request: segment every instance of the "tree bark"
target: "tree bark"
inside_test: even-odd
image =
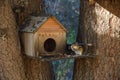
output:
[[[29,57],[24,57],[24,59],[25,65],[24,63],[25,67],[26,75],[28,80],[55,80],[55,78],[52,67],[52,63],[48,62],[43,61],[45,62],[43,62],[39,60],[35,59],[27,58]]]
[[[31,15],[44,15],[45,13],[44,9],[45,11],[44,6],[45,8],[44,1],[45,0],[11,0],[11,4],[14,12],[15,12],[16,16],[16,18],[18,21],[17,20],[18,25],[22,25],[21,24],[25,19],[27,17]]]
[[[93,45],[92,50],[91,52],[87,51],[88,52],[92,54],[94,54],[99,55],[94,58],[90,58],[78,59],[75,60],[74,79],[75,80],[119,80],[120,78],[120,72],[119,74],[120,68],[120,31],[120,19],[119,15],[115,14],[113,14],[111,10],[108,9],[114,7],[112,6],[108,6],[111,5],[107,3],[107,5],[106,4],[106,0],[104,3],[104,0],[102,6],[103,4],[104,6],[105,4],[107,8],[104,7],[104,8],[98,3],[94,2],[96,3],[92,5],[90,5],[88,0],[81,0],[80,18],[80,25],[79,29],[78,38],[77,38],[79,42],[90,43],[94,44]]]
[[[24,67],[23,63],[23,59],[22,59],[20,51],[20,47],[18,35],[18,31],[16,27],[17,25],[16,26],[16,21],[15,21],[11,7],[8,0],[1,0],[0,3],[0,79],[3,80],[26,80]]]
[[[40,60],[28,58],[28,57],[23,55],[22,53],[23,53],[21,49],[18,33],[18,30],[16,22],[20,20],[15,20],[14,14],[11,7],[10,2],[9,0],[0,0],[0,80],[54,80],[54,75],[52,71],[52,64],[49,62],[41,62]],[[29,12],[32,13],[32,10],[35,10],[33,9]],[[34,6],[36,4],[35,2]],[[36,8],[38,6],[37,4]],[[30,7],[33,8],[33,6]],[[36,12],[38,10],[37,8]],[[26,1],[28,0],[24,0]],[[42,0],[38,0],[40,1]],[[25,17],[24,15],[23,17]]]

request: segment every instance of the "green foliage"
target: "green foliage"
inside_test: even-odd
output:
[[[69,27],[68,31],[69,29],[69,31],[67,35],[67,43],[70,44],[76,41],[77,31],[73,30],[75,29],[71,27]]]
[[[72,59],[66,59],[64,60],[58,60],[53,62],[54,70],[54,71],[56,75],[56,80],[71,80],[72,78],[71,74],[72,75],[73,75],[72,71],[73,71],[74,64],[74,60]]]

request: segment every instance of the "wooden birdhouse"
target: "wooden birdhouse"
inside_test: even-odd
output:
[[[28,17],[24,23],[23,28],[22,30],[21,28],[21,36],[22,42],[24,49],[26,55],[31,56],[39,56],[41,54],[48,54],[63,53],[65,51],[66,45],[66,32],[67,32],[63,25],[53,16],[40,16],[34,17],[36,16],[31,16],[29,19]]]

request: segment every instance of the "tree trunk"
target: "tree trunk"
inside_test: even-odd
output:
[[[20,48],[20,44],[17,27],[16,21],[18,21],[19,20],[15,20],[14,16],[14,12],[13,14],[9,0],[0,0],[0,80],[54,80],[54,75],[52,71],[52,64],[48,62],[41,62],[40,60],[28,58],[29,57],[23,56],[23,55]],[[32,10],[30,10],[31,12],[32,14]],[[23,17],[25,17],[24,15]]]
[[[20,51],[20,47],[18,35],[16,26],[17,26],[15,22],[16,22],[14,18],[13,13],[11,9],[11,7],[8,0],[1,0],[0,3],[0,80],[26,80],[24,67],[23,62]]]
[[[94,54],[99,55],[94,58],[90,58],[76,59],[75,62],[74,76],[74,80],[119,80],[120,78],[120,41],[120,19],[119,15],[110,12],[113,12],[110,10],[108,10],[114,6],[115,8],[115,5],[112,6],[109,2],[103,1],[102,6],[98,3],[93,4],[91,5],[88,0],[81,0],[80,15],[80,25],[79,29],[78,38],[77,38],[79,42],[90,43],[94,44],[93,45],[92,50],[91,52],[87,51],[88,52],[92,54]],[[107,7],[102,7],[103,5]]]
[[[25,65],[24,63],[27,77],[28,80],[55,80],[54,77],[55,79],[54,73],[53,75],[52,64],[49,62],[43,62],[39,60],[35,59],[31,59],[31,58],[24,57],[24,59]]]

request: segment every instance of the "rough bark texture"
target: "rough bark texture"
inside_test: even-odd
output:
[[[120,5],[120,0],[94,0],[98,3],[104,8],[108,10],[115,15],[119,17],[120,17],[119,12],[120,14],[120,8],[119,3]]]
[[[12,10],[11,9],[10,5],[8,0],[1,0],[0,3],[0,80],[25,80],[25,74],[24,70],[23,61],[21,57],[20,50],[19,39],[18,37],[16,25]]]
[[[95,54],[99,55],[98,56],[94,58],[90,59],[91,58],[77,59],[76,58],[75,65],[74,80],[120,80],[120,43],[120,19],[119,15],[115,14],[119,9],[115,12],[108,9],[116,6],[110,6],[112,7],[106,5],[106,1],[108,0],[102,1],[102,5],[98,3],[101,3],[101,2],[96,3],[92,5],[89,5],[89,3],[87,0],[83,0],[81,1],[80,18],[80,25],[79,29],[78,40],[79,42],[83,42],[87,43],[88,42],[93,43],[92,52],[90,53]],[[101,7],[103,6],[107,6],[105,7]]]
[[[45,13],[44,9],[45,5],[44,4],[44,0],[10,0],[11,2],[12,7],[14,12],[15,12],[18,25],[22,25],[20,24],[24,21],[25,17],[28,17],[30,15],[41,15],[45,14],[44,11]]]
[[[54,79],[55,77],[52,70],[52,64],[49,62],[44,62],[46,61],[42,62],[39,60],[33,59],[26,57],[24,57],[25,67],[26,75],[28,80],[56,80]]]
[[[9,0],[0,0],[0,80],[54,80],[54,76],[52,72],[52,67],[51,63],[47,62],[41,62],[40,60],[29,58],[28,57],[23,55],[20,48],[18,33],[16,21],[13,13],[11,7]],[[32,14],[32,11],[33,5],[32,5],[30,10]],[[32,0],[33,2],[37,0]],[[16,0],[12,1],[14,2]],[[18,19],[17,22],[19,21]],[[26,1],[28,0],[24,0]],[[42,0],[38,0],[40,1]],[[24,15],[23,17],[25,17]]]

